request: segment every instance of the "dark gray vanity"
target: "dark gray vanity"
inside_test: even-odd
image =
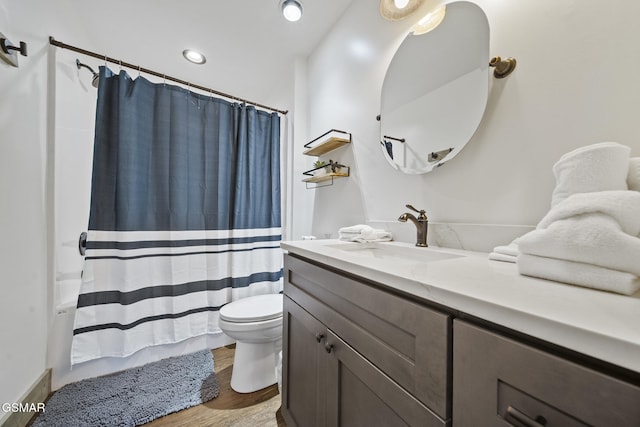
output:
[[[292,244],[282,244],[290,252],[285,255],[282,412],[289,427],[334,426],[587,426],[640,426],[640,374],[510,329],[508,325],[501,325],[445,305],[435,292],[432,300],[409,290],[408,286],[391,283],[392,276],[376,275],[384,281],[372,280],[327,259],[323,262],[323,255],[309,256],[309,249]],[[437,262],[457,263],[456,259]]]

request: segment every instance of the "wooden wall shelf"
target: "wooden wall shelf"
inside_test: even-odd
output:
[[[334,129],[331,130],[317,138],[304,145],[306,149],[303,153],[304,155],[315,156],[321,156],[345,145],[351,143],[351,135],[350,133]],[[310,146],[315,143],[317,143],[313,146]]]
[[[325,181],[332,180],[335,178],[344,177],[348,177],[350,173],[344,173],[341,172],[337,173],[330,173],[322,175],[313,176],[308,178],[303,179],[303,182],[314,183],[324,182]]]

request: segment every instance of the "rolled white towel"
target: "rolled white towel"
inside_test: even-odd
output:
[[[630,296],[640,290],[640,279],[634,274],[603,268],[589,264],[536,256],[522,253],[518,258],[518,269],[520,274],[535,277],[617,293]]]
[[[615,142],[604,142],[579,148],[563,155],[553,167],[554,174],[556,181],[556,186],[553,192],[551,204],[552,207],[572,194],[579,193],[594,192],[610,190],[627,190],[627,176],[629,165],[630,148]]]
[[[629,190],[640,191],[640,157],[634,157],[629,160],[629,169],[627,177],[627,183]]]

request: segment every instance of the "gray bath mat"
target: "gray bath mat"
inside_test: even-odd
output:
[[[67,385],[56,391],[46,403],[45,411],[38,416],[31,426],[38,427],[84,427],[109,426],[128,427],[141,425],[168,414],[203,403],[218,396],[219,386],[214,372],[213,355],[208,349],[197,353],[165,359],[142,366],[106,376],[88,379]]]

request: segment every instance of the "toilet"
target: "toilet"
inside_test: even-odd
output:
[[[250,393],[269,386],[278,382],[277,373],[278,359],[282,346],[282,328],[283,294],[268,294],[244,298],[225,305],[219,310],[219,326],[225,334],[236,340],[236,348],[230,386],[233,390],[240,393]]]

